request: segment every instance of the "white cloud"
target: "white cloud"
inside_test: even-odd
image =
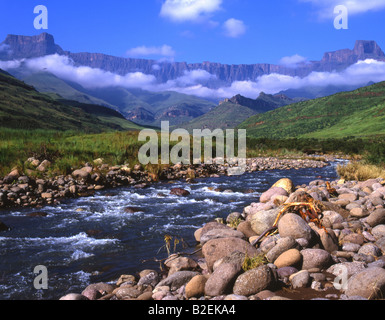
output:
[[[376,82],[385,81],[385,62],[369,59],[357,63],[340,72],[314,72],[303,78],[273,73],[268,75],[263,75],[252,81],[235,81],[230,85],[217,88],[212,84],[219,81],[216,76],[204,70],[195,70],[185,71],[183,75],[175,79],[162,83],[157,82],[155,76],[139,72],[129,73],[123,76],[99,69],[82,66],[76,66],[69,57],[56,55],[17,61],[0,61],[0,68],[9,71],[21,67],[26,71],[37,72],[44,70],[52,73],[60,78],[78,83],[86,88],[101,88],[112,87],[139,88],[151,91],[174,91],[206,98],[229,98],[237,94],[256,99],[262,91],[268,94],[274,94],[283,90],[310,87],[322,87],[331,85],[338,86],[363,86],[371,81]],[[154,70],[161,66],[154,64]]]
[[[298,66],[299,64],[306,63],[308,59],[297,54],[296,54],[292,56],[283,57],[280,61],[279,64],[290,68],[294,68]]]
[[[124,76],[122,76],[96,68],[92,68],[84,66],[76,66],[70,58],[55,54],[38,58],[28,59],[23,62],[23,67],[33,72],[45,71],[50,72],[60,78],[78,83],[79,84],[86,88],[98,88],[116,86],[138,88],[144,87],[152,84],[156,82],[154,75],[147,75],[140,72],[129,73]]]
[[[243,35],[246,31],[246,27],[243,21],[232,18],[226,21],[223,26],[225,31],[226,36],[234,38],[237,38]]]
[[[190,21],[196,21],[206,17],[211,14],[221,9],[222,0],[167,0],[163,2],[160,14],[162,16],[170,19],[177,22]]]
[[[317,7],[318,7],[318,15],[322,18],[329,18],[334,16],[334,8],[339,5],[345,6],[352,15],[365,13],[371,11],[377,11],[385,9],[385,0],[300,0],[298,1],[311,3]]]
[[[140,47],[133,48],[127,51],[127,55],[133,57],[141,57],[156,56],[169,57],[167,58],[174,57],[176,53],[171,46],[167,45],[164,45],[160,47],[156,47],[138,46]]]
[[[19,68],[21,65],[22,61],[19,61],[15,60],[13,61],[0,61],[0,69],[6,70],[15,69]]]
[[[4,52],[6,53],[11,51],[10,48],[10,46],[6,44],[0,44],[0,53]]]
[[[258,97],[261,92],[269,94],[275,94],[281,91],[292,89],[298,89],[308,87],[322,87],[331,85],[340,86],[363,86],[371,81],[376,82],[385,81],[385,62],[368,59],[364,61],[360,61],[341,72],[313,72],[306,77],[302,78],[279,74],[275,73],[258,77],[255,81],[234,81],[230,86],[222,87],[215,89],[207,87],[200,83],[184,86],[178,86],[178,82],[169,82],[167,86],[169,90],[177,91],[182,93],[199,96],[205,98],[229,98],[238,94],[254,99]]]

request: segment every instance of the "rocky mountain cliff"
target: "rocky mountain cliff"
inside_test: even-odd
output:
[[[141,72],[154,75],[161,83],[184,75],[185,71],[204,70],[215,76],[216,80],[210,81],[208,86],[213,88],[225,84],[230,84],[235,81],[241,81],[254,80],[260,76],[273,73],[303,77],[314,71],[323,72],[329,72],[335,70],[341,70],[360,60],[368,58],[385,61],[385,54],[375,41],[367,41],[361,40],[357,41],[353,49],[345,49],[325,53],[322,60],[305,62],[300,64],[295,68],[279,65],[261,63],[248,65],[230,65],[208,62],[189,64],[185,62],[166,62],[160,63],[154,60],[138,59],[116,57],[98,53],[72,53],[64,50],[56,44],[52,35],[46,33],[36,36],[29,36],[9,35],[1,45],[0,60],[7,60],[38,57],[51,54],[67,55],[77,64],[101,69],[123,75],[132,72]]]

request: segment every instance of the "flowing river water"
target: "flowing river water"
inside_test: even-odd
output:
[[[333,180],[338,178],[336,171],[337,161],[326,167],[317,169],[279,170],[249,173],[242,176],[198,179],[193,185],[180,181],[172,183],[157,183],[146,189],[137,189],[129,187],[97,192],[94,197],[66,200],[56,207],[50,206],[39,209],[27,208],[0,211],[0,221],[4,222],[12,230],[0,233],[0,300],[22,300],[57,299],[68,293],[81,293],[88,284],[99,282],[114,282],[123,274],[133,274],[145,269],[158,269],[159,265],[152,258],[164,259],[167,255],[167,250],[161,248],[165,245],[164,236],[168,234],[183,240],[190,248],[177,247],[177,251],[193,251],[195,247],[194,231],[215,218],[225,218],[232,212],[243,212],[244,207],[259,200],[259,196],[278,180],[285,177],[292,179],[295,185],[301,185],[317,179]],[[34,289],[34,268],[39,265],[45,266],[48,271],[48,290]],[[191,195],[185,198],[170,195],[170,189],[180,187],[190,191]],[[133,213],[126,212],[126,207],[134,207],[137,212]],[[222,190],[232,190],[233,192],[212,191],[218,188]],[[246,193],[247,189],[253,189],[255,193]],[[144,264],[142,260],[151,260]]]

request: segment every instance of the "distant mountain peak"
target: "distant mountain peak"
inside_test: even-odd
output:
[[[61,54],[65,53],[60,46],[56,45],[54,38],[51,34],[47,33],[42,33],[34,36],[29,36],[17,35],[9,34],[6,38],[4,42],[2,43],[11,49],[7,52],[4,53],[11,57],[10,58],[14,59],[31,58],[54,54],[56,53]]]
[[[353,49],[354,50],[348,49],[344,49],[325,53],[322,62],[325,63],[347,63],[351,64],[355,63],[360,60],[370,59],[385,60],[385,54],[377,43],[376,41],[370,40],[357,40]]]
[[[377,43],[376,41],[358,40],[357,39],[355,46],[353,50],[353,53],[360,57],[370,56],[377,57],[384,57],[385,59],[385,54]]]

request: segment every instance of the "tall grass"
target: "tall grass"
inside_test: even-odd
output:
[[[53,164],[49,169],[48,174],[55,175],[61,174],[65,175],[88,162],[92,163],[94,159],[103,158],[105,163],[112,165],[119,165],[128,164],[132,166],[138,163],[138,156],[139,150],[144,143],[138,141],[138,131],[118,132],[110,132],[95,134],[88,134],[71,131],[63,132],[43,130],[32,130],[0,128],[0,176],[5,176],[15,167],[23,171],[31,168],[24,162],[31,157],[35,157],[41,161],[47,159]],[[338,168],[338,173],[347,180],[366,180],[372,178],[385,177],[385,144],[377,139],[366,141],[353,139],[318,141],[313,139],[305,140],[294,139],[290,140],[247,139],[247,157],[277,157],[294,158],[305,157],[311,147],[315,150],[328,153],[333,151],[344,152],[353,156],[359,154],[365,161],[352,163],[347,166]],[[155,174],[159,172],[160,167],[153,166],[146,169]],[[235,155],[238,155],[238,141],[235,141]],[[213,155],[215,158],[216,141],[213,142]],[[160,138],[159,140],[159,156],[161,153]],[[176,143],[170,143],[170,149],[174,147]],[[193,145],[191,145],[191,158],[193,154]],[[202,158],[204,153],[202,140]],[[361,148],[357,152],[357,146]]]
[[[117,165],[132,162],[137,158],[137,154],[141,144],[138,140],[136,132],[118,132],[95,134],[84,134],[73,132],[62,132],[38,130],[22,130],[0,129],[0,175],[3,176],[9,173],[12,168],[16,167],[24,170],[25,162],[29,157],[34,157],[42,161],[46,159],[52,162],[52,166],[50,170],[52,174],[67,174],[74,168],[98,158],[103,158],[107,163]]]
[[[381,178],[385,179],[385,168],[377,165],[370,164],[366,162],[361,162],[355,161],[343,166],[338,166],[337,171],[341,178],[351,181],[365,181],[370,179],[374,179]]]

